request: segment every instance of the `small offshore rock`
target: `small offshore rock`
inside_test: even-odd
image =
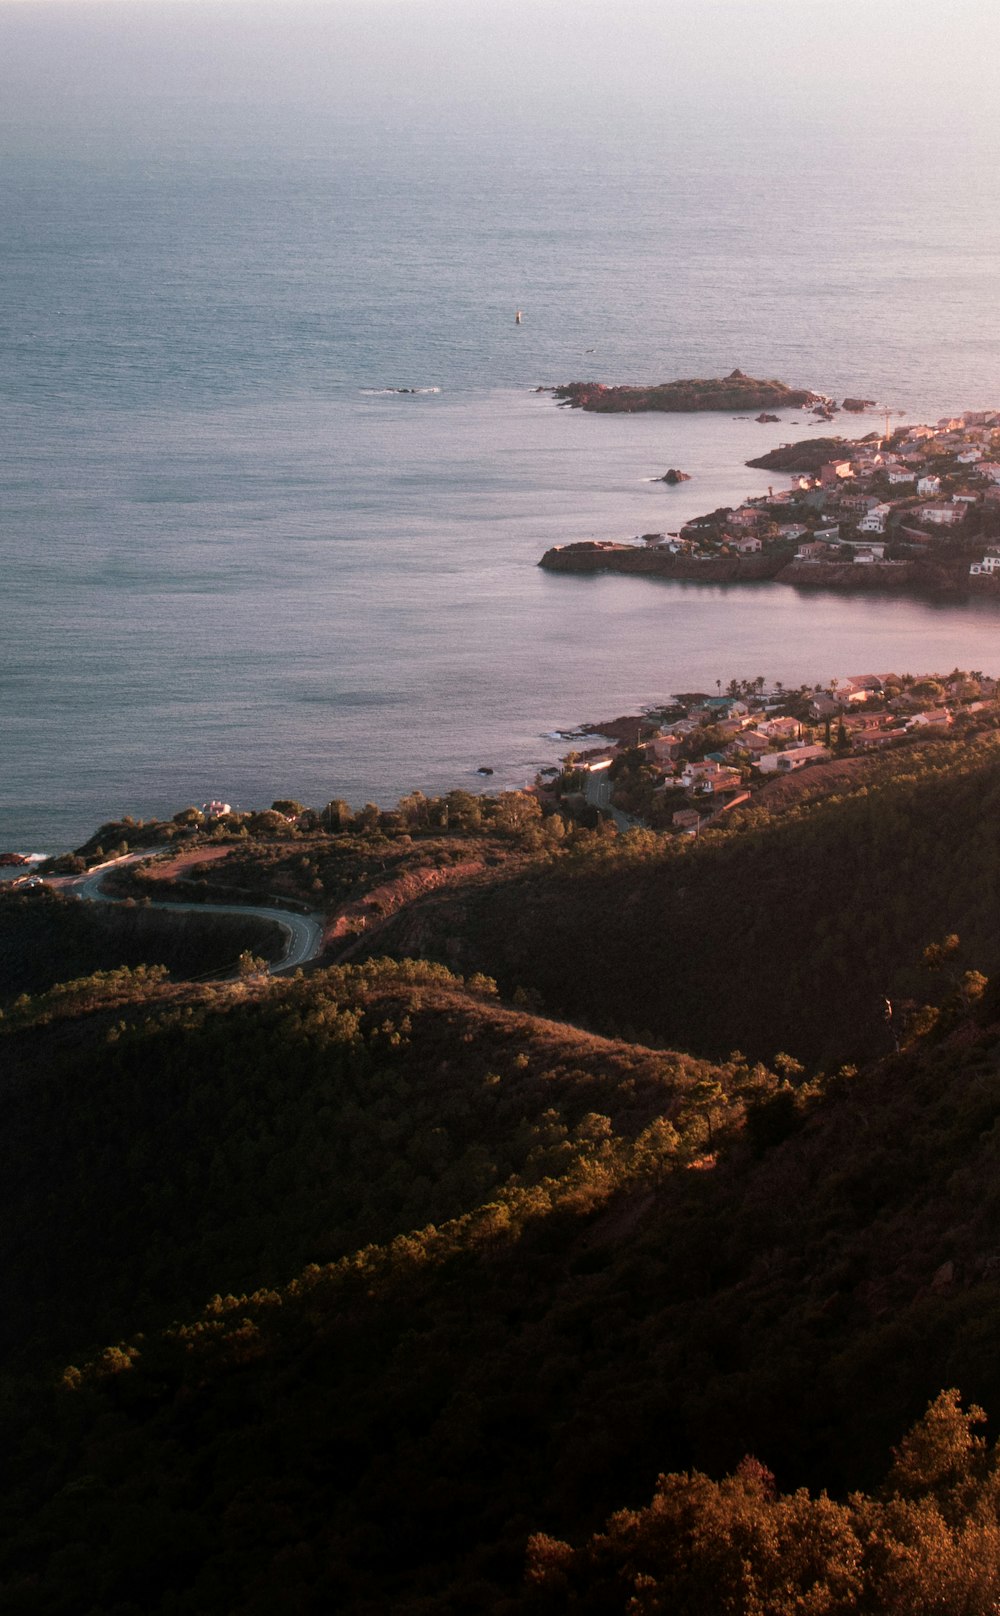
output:
[[[690,475],[676,468],[670,468],[661,478],[657,479],[669,485],[673,486],[686,481],[691,480]]]

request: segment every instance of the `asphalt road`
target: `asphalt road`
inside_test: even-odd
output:
[[[244,916],[251,914],[272,922],[280,928],[287,938],[286,950],[280,959],[267,967],[270,974],[277,974],[293,970],[320,954],[323,942],[324,924],[321,916],[299,915],[283,909],[240,904],[226,905],[211,903],[186,904],[164,901],[156,906],[178,912],[212,913]],[[85,901],[122,902],[102,890],[103,879],[109,870],[148,859],[164,849],[149,849],[110,860],[80,876],[60,879],[53,884]]]
[[[611,804],[612,783],[605,773],[588,773],[585,785],[585,801],[609,815],[621,833],[634,828],[645,828],[642,820],[626,814]]]

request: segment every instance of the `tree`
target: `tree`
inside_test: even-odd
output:
[[[344,799],[332,799],[324,808],[322,816],[324,824],[327,830],[334,832],[345,830],[349,828],[353,821],[353,816],[349,805]]]
[[[263,957],[256,955],[249,950],[245,950],[239,955],[238,966],[238,974],[241,979],[248,979],[266,974],[268,967],[268,963]]]

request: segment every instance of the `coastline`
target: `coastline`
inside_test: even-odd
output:
[[[898,561],[864,568],[851,563],[819,566],[782,555],[695,557],[639,548],[632,544],[601,541],[582,541],[570,545],[548,549],[536,565],[549,572],[585,575],[608,573],[684,582],[738,584],[773,582],[815,591],[826,590],[841,594],[892,594],[959,601],[969,596],[1000,601],[1000,578],[990,575],[969,576],[967,568],[920,561]]]

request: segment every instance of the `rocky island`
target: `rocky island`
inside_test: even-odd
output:
[[[776,408],[798,408],[826,403],[823,396],[809,389],[795,389],[780,381],[755,379],[736,369],[724,378],[679,380],[658,384],[630,386],[610,386],[594,381],[572,382],[553,388],[553,395],[560,404],[588,411],[610,413],[633,413],[651,411],[682,413],[712,411],[772,410]]]

